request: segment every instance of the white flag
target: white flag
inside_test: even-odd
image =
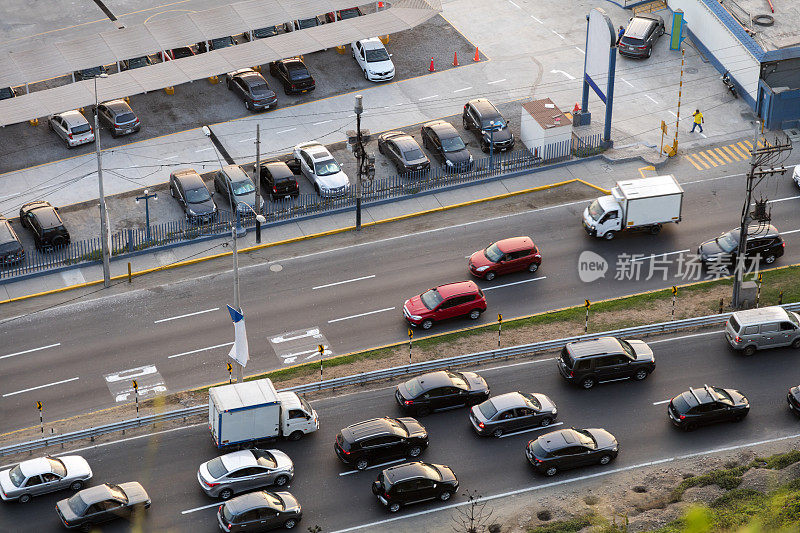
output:
[[[245,327],[244,316],[240,312],[228,305],[228,309],[234,324],[235,334],[235,339],[234,344],[229,353],[229,356],[245,368],[249,358],[249,350]]]

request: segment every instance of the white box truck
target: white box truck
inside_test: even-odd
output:
[[[277,392],[269,378],[209,388],[209,428],[215,445],[219,448],[266,439],[281,437],[296,440],[308,433],[319,430],[318,415],[305,399],[292,392]]]
[[[681,219],[682,202],[684,191],[673,175],[658,176],[617,182],[610,195],[600,197],[593,201],[583,212],[583,226],[589,235],[612,240],[619,231],[642,230],[657,234],[665,223],[678,223]]]

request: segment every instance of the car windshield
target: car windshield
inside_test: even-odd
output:
[[[800,326],[800,321],[797,314],[793,312],[788,312],[787,314],[790,321],[796,325],[796,326]]]
[[[183,48],[173,49],[173,55],[174,59],[182,58],[191,57],[193,54],[190,48],[186,47]]]
[[[233,45],[231,37],[225,37],[221,38],[211,39],[211,44],[213,49],[219,49],[228,47]]]
[[[324,161],[315,163],[315,174],[318,176],[326,176],[335,174],[340,172],[340,168],[334,159]]]
[[[458,135],[453,137],[445,138],[441,138],[442,148],[444,152],[457,152],[465,149],[466,147],[462,139]]]
[[[301,406],[302,406],[306,413],[312,413],[313,411],[312,407],[310,405],[305,398],[301,396],[300,399]]]
[[[88,506],[86,502],[81,498],[81,493],[77,493],[68,499],[67,498],[67,503],[70,509],[78,516],[83,516]]]
[[[385,48],[381,48],[377,49],[366,49],[366,62],[378,62],[385,61],[389,60],[389,55]]]
[[[148,59],[146,56],[142,56],[128,60],[128,68],[132,69],[144,67],[149,65]]]
[[[116,123],[118,124],[122,124],[134,121],[137,117],[131,112],[126,112],[121,114],[116,117]]]
[[[277,466],[277,462],[272,454],[265,450],[253,450],[252,452],[258,464],[265,467],[270,468],[274,468]]]
[[[247,179],[232,183],[232,188],[235,195],[239,196],[246,195],[255,191],[255,188],[251,180]]]
[[[597,442],[590,432],[583,430],[576,430],[579,436],[579,438],[582,444],[591,448],[597,448]]]
[[[598,200],[594,200],[588,207],[588,213],[591,218],[596,221],[601,217],[604,211],[600,204]]]
[[[489,421],[498,411],[494,405],[491,400],[487,400],[478,405],[478,408],[482,415]]]
[[[298,25],[300,29],[305,29],[317,26],[319,21],[315,18],[310,18],[308,19],[302,19],[298,21]]]
[[[358,8],[347,8],[349,9],[339,10],[339,18],[342,20],[353,18],[360,16],[360,12]]]
[[[219,456],[207,462],[206,466],[210,474],[214,479],[218,479],[222,477],[228,473],[228,469],[224,465],[223,461]]]
[[[496,263],[505,255],[499,248],[496,243],[494,243],[487,247],[484,251],[485,256],[490,262]]]
[[[232,523],[235,522],[236,515],[233,514],[229,509],[227,505],[223,505],[222,508],[222,514],[224,518],[228,523]]]
[[[91,131],[91,129],[88,123],[84,124],[83,124],[72,127],[71,130],[70,130],[72,134],[82,134]]]
[[[731,396],[728,392],[721,388],[715,387],[711,387],[716,394],[719,400],[725,403],[733,404],[733,400]]]
[[[0,88],[0,99],[2,99],[11,98],[15,96],[14,93],[10,87],[3,87],[5,88]]]
[[[51,468],[53,473],[57,474],[60,477],[65,477],[67,473],[66,469],[62,461],[58,459],[48,458],[48,462]]]
[[[548,456],[548,452],[543,448],[537,438],[537,440],[530,443],[529,449],[535,457],[544,458]]]
[[[541,404],[537,398],[531,394],[527,393],[521,393],[522,395],[526,400],[530,406],[537,410],[541,410]]]
[[[728,253],[733,251],[738,247],[739,233],[738,231],[732,231],[723,234],[716,238],[715,241],[724,252]]]
[[[267,94],[270,90],[269,86],[265,83],[255,84],[250,86],[251,92],[255,95],[262,95]]]
[[[14,486],[19,487],[25,479],[25,477],[22,473],[21,469],[19,465],[18,465],[9,470],[9,474],[11,481]]]
[[[424,155],[419,148],[415,148],[410,150],[403,152],[403,156],[406,161],[412,161],[422,159],[424,158]]]
[[[428,479],[441,480],[442,476],[440,470],[432,464],[426,464],[420,463],[418,467],[424,472],[424,474]]]
[[[103,72],[102,67],[98,66],[80,71],[81,76],[85,78],[91,78],[99,76]]]
[[[414,398],[423,392],[423,389],[418,379],[419,378],[414,378],[404,383],[411,397]]]
[[[210,199],[210,195],[207,188],[205,186],[186,190],[186,199],[187,203],[196,204],[202,203]]]
[[[631,358],[635,360],[636,356],[635,352],[632,347],[627,341],[623,340],[620,339],[619,341],[625,353]]]
[[[420,295],[420,298],[423,304],[430,310],[435,309],[443,300],[443,298],[437,289],[432,289]]]
[[[257,38],[264,38],[277,35],[278,31],[276,26],[270,26],[268,27],[262,28],[254,30],[254,36]]]

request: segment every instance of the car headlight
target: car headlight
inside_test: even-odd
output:
[[[421,320],[422,318],[421,316],[417,315],[409,315],[409,319],[410,318],[414,320]]]
[[[552,414],[555,415],[556,415],[558,411],[557,408],[554,407],[552,411]]]
[[[448,166],[452,166],[455,164],[450,160],[446,160],[446,165]]]
[[[477,272],[482,272],[488,269],[490,267],[488,266],[481,266],[476,269]]]
[[[469,162],[471,163],[473,162],[473,158],[471,154],[469,156]]]
[[[197,214],[196,212],[191,209],[187,209],[187,213],[191,216],[196,216]]]

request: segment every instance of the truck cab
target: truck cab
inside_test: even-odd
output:
[[[301,435],[313,432],[319,430],[319,419],[316,412],[305,399],[292,392],[279,392],[277,395],[280,400],[282,408],[281,413],[281,434],[293,440],[299,439]]]
[[[583,217],[583,225],[589,235],[603,238],[614,234],[622,229],[621,207],[612,195],[608,195],[600,197],[595,200],[584,210]]]

